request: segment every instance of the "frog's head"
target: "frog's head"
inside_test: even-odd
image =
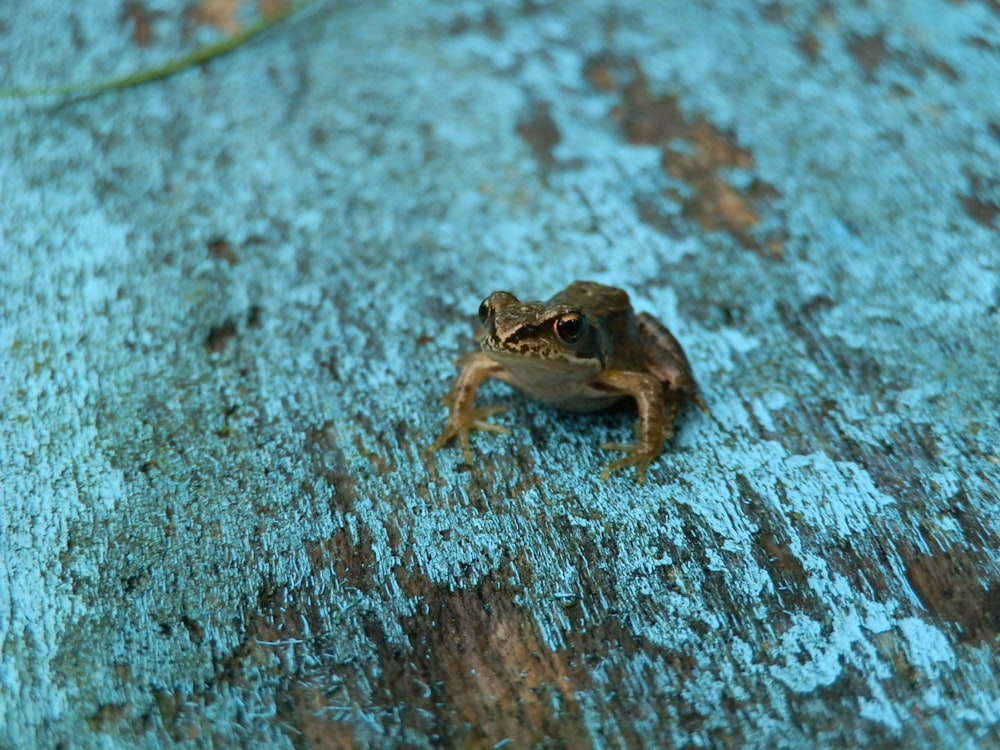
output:
[[[554,299],[547,303],[519,301],[512,293],[497,291],[488,296],[479,307],[479,316],[485,330],[480,341],[482,351],[507,368],[542,368],[574,377],[589,378],[601,372],[604,367],[605,354],[603,350],[599,319],[572,305]]]

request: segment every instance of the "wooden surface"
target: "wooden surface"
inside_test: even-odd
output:
[[[991,747],[1000,741],[999,327],[1000,323],[1000,14],[994,2],[405,2],[339,3],[328,0],[227,57],[160,83],[78,102],[0,102],[0,747],[272,746],[277,747]],[[513,436],[476,435],[474,466],[463,465],[458,449],[431,455],[456,357],[469,350],[478,301],[495,288],[543,299],[577,278],[621,286],[683,341],[713,414],[690,409],[643,487],[624,474],[602,484],[603,443],[629,437],[632,411],[569,417],[526,402],[499,384],[484,389],[480,403],[506,403]],[[28,86],[126,73],[216,38],[207,20],[168,3],[53,5],[33,0],[0,7],[0,84]]]

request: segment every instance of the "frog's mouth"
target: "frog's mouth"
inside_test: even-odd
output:
[[[579,359],[569,352],[540,351],[533,349],[510,351],[491,347],[485,340],[482,346],[483,353],[512,373],[542,380],[584,380],[594,377],[602,371],[602,363],[594,359]]]

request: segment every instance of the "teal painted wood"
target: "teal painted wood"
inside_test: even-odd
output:
[[[747,4],[715,3],[327,3],[225,58],[158,84],[73,103],[3,102],[0,106],[0,352],[0,553],[0,746],[179,747],[183,745],[579,747],[990,746],[998,737],[1000,596],[998,367],[1000,160],[1000,17],[990,3]],[[601,443],[630,435],[631,411],[569,417],[526,402],[501,385],[485,387],[480,401],[507,403],[512,437],[475,436],[476,465],[463,467],[458,450],[430,454],[456,357],[470,349],[478,300],[494,288],[543,299],[575,278],[620,285],[684,342],[713,414],[690,410],[644,487],[624,475],[600,483]],[[159,17],[152,48],[137,49],[115,3],[87,10],[26,1],[0,10],[2,85],[85,79],[167,58],[181,48],[180,10]]]

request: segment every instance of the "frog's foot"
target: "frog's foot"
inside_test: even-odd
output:
[[[444,431],[431,446],[431,451],[436,452],[445,446],[453,439],[457,437],[461,445],[465,462],[472,464],[472,457],[470,436],[473,429],[498,434],[510,434],[510,430],[504,426],[491,423],[485,420],[494,415],[506,411],[504,406],[495,405],[486,407],[474,408],[465,414],[452,413]]]
[[[640,441],[632,444],[610,443],[601,445],[600,448],[604,450],[625,451],[627,455],[607,465],[601,475],[601,480],[606,481],[614,471],[632,466],[636,466],[636,479],[639,484],[644,484],[647,469],[659,455],[660,447]]]
[[[644,430],[641,423],[637,422],[635,426],[636,442],[627,444],[619,443],[609,443],[599,446],[604,450],[624,451],[626,456],[611,463],[602,472],[601,479],[606,481],[612,472],[632,466],[636,466],[636,479],[639,484],[645,484],[646,470],[659,456],[666,441],[672,437],[673,433],[672,427],[668,426],[659,432]]]

